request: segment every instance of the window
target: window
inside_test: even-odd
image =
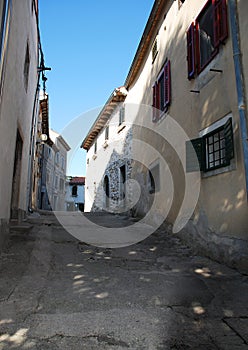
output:
[[[57,164],[59,164],[59,152],[57,152],[55,158],[56,165]]]
[[[29,75],[30,59],[29,45],[27,42],[26,50],[24,66],[24,83],[25,89],[27,92],[28,86]]]
[[[64,180],[62,179],[60,179],[60,191],[64,191]]]
[[[105,129],[105,141],[109,139],[109,127],[108,125]]]
[[[64,156],[61,156],[61,167],[63,171],[65,168],[65,160]]]
[[[50,182],[50,174],[47,170],[46,179],[47,184],[51,183]]]
[[[58,187],[58,176],[55,176],[54,181],[54,189],[57,189]]]
[[[201,137],[190,141],[186,142],[186,166],[187,172],[195,171],[199,170],[206,172],[212,170],[230,165],[231,158],[234,158],[234,146],[233,139],[232,118],[229,118],[225,124]],[[196,153],[197,159],[194,159],[194,152]]]
[[[125,108],[123,107],[121,107],[119,111],[119,126],[124,123],[125,119]]]
[[[98,153],[97,152],[97,140],[94,144],[94,154]]]
[[[160,188],[160,168],[159,164],[157,164],[151,168],[148,172],[148,185],[149,193],[153,194],[151,193],[159,192]]]
[[[77,192],[77,185],[73,185],[72,188],[72,195],[73,197],[77,197],[78,193]]]
[[[158,53],[158,39],[157,36],[153,44],[152,49],[152,63],[153,63]]]
[[[188,72],[188,79],[192,79],[203,70],[218,52],[220,45],[223,44],[228,35],[227,20],[227,9],[226,0],[208,0],[206,4],[194,23],[191,24],[187,32],[187,50]]]
[[[152,88],[153,90],[153,121],[155,122],[159,119],[162,114],[160,111],[164,112],[167,111],[169,104],[170,106],[171,98],[171,83],[170,64],[170,60],[167,60],[158,77],[155,83]]]

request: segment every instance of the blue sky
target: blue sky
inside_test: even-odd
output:
[[[137,48],[153,4],[154,0],[127,0],[119,2],[112,0],[99,1],[81,0],[40,0],[39,19],[42,45],[45,57],[45,65],[53,69],[46,73],[47,79],[47,91],[49,95],[50,119],[50,126],[60,133],[72,120],[88,111],[104,105],[114,88],[123,85]],[[85,175],[85,152],[80,149],[75,155],[69,166],[69,175]],[[86,114],[82,126],[82,141],[97,115],[93,113]]]

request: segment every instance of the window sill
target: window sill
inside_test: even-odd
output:
[[[117,133],[120,133],[126,126],[126,125],[122,123],[123,124],[119,125],[118,130],[117,128]]]
[[[212,170],[210,170],[206,172],[202,172],[202,178],[206,178],[229,172],[237,169],[235,161],[232,161],[230,165],[222,167]]]
[[[169,104],[163,111],[159,111],[161,112],[157,118],[157,119],[153,121],[153,123],[158,125],[165,119],[168,114]]]

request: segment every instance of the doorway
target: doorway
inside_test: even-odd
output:
[[[104,204],[103,202],[104,206],[104,209],[108,209],[109,207],[109,200],[110,190],[109,177],[106,175],[105,174],[104,181]]]
[[[121,206],[123,207],[125,206],[126,194],[126,184],[125,186],[126,178],[126,166],[124,165],[120,167],[120,177],[119,194],[119,198],[121,202]]]
[[[14,165],[12,182],[12,186],[11,207],[11,219],[18,219],[19,204],[20,188],[21,173],[22,157],[23,142],[20,134],[19,130],[17,130],[16,143],[15,152]]]

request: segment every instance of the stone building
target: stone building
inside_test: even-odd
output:
[[[248,269],[248,208],[247,204],[248,192],[247,96],[248,66],[246,59],[248,51],[248,44],[246,38],[248,26],[247,12],[248,2],[231,0],[192,0],[180,1],[156,0],[153,7],[124,85],[128,93],[125,100],[125,106],[133,104],[137,105],[136,112],[132,111],[131,119],[136,128],[132,127],[132,140],[138,139],[143,146],[135,149],[133,141],[131,158],[139,158],[139,162],[133,163],[131,178],[138,181],[140,188],[140,197],[131,212],[138,216],[149,216],[150,223],[157,225],[165,219],[173,225],[173,231],[182,236],[185,240],[210,256],[243,270]],[[91,141],[85,148],[90,147],[87,158],[92,163],[94,136],[90,131]],[[94,188],[92,202],[97,202],[98,191]],[[94,186],[100,182],[93,181],[89,186]],[[104,129],[104,119],[99,130]],[[87,182],[91,181],[87,172]],[[100,154],[97,155],[100,164]]]
[[[24,217],[29,205],[29,198],[31,179],[31,156],[35,141],[35,135],[36,121],[38,113],[39,99],[39,93],[38,89],[40,60],[42,51],[39,39],[38,14],[38,1],[23,0],[19,1],[4,0],[0,2],[0,37],[0,146],[1,150],[0,155],[0,196],[1,200],[0,211],[0,248],[8,234],[8,227],[10,219],[15,219],[22,220]]]
[[[126,190],[125,187],[126,180],[130,179],[131,171],[131,156],[130,143],[132,131],[130,122],[126,117],[126,112],[125,101],[127,94],[127,90],[123,87],[115,89],[97,117],[95,122],[83,142],[81,147],[87,150],[87,168],[85,190],[85,211],[93,211],[106,210],[116,212],[120,210],[129,199],[125,195]]]

